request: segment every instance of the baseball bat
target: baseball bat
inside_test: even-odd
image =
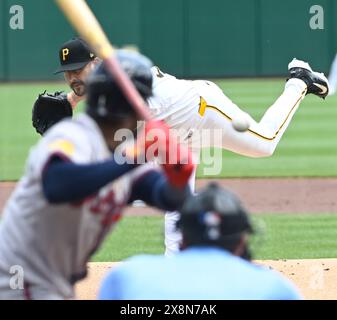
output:
[[[143,98],[141,96],[130,79],[119,64],[115,56],[115,50],[88,5],[84,0],[55,0],[58,5],[61,9],[72,25],[77,31],[87,42],[98,56],[103,60],[107,68],[115,78],[121,89],[130,103],[141,118],[147,121],[151,118],[150,113]]]

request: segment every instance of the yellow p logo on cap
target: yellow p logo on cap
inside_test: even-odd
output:
[[[65,61],[67,56],[69,53],[69,49],[68,48],[64,48],[63,50],[62,48],[62,60]]]

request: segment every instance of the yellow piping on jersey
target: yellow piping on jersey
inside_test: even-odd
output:
[[[277,136],[280,131],[283,127],[288,119],[290,115],[296,106],[300,101],[301,100],[303,95],[306,93],[307,89],[305,89],[301,94],[300,98],[295,102],[286,118],[274,135],[273,137],[267,137],[262,135],[257,132],[250,129],[246,131],[261,138],[270,141],[274,140]],[[203,118],[206,109],[212,109],[216,111],[229,120],[232,121],[232,118],[216,107],[215,106],[207,105],[206,100],[205,102],[204,98],[200,97],[200,104],[198,112]]]

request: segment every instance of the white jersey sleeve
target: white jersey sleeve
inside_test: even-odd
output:
[[[151,68],[153,76],[153,96],[147,100],[150,110],[155,118],[161,120],[165,120],[170,127],[180,129],[186,127],[188,130],[192,111],[198,106],[200,99],[198,93],[194,87],[193,82],[189,80],[178,79],[171,75],[163,72],[157,67],[155,66]]]

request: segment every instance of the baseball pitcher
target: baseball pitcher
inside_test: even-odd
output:
[[[151,68],[154,78],[153,89],[154,95],[147,100],[157,119],[163,119],[169,124],[171,128],[182,129],[185,136],[181,137],[181,141],[185,141],[193,146],[193,151],[198,153],[201,148],[216,146],[250,157],[266,157],[271,156],[304,97],[309,93],[325,99],[329,91],[328,82],[324,74],[312,71],[308,63],[295,59],[288,64],[290,75],[285,85],[284,91],[271,107],[266,111],[261,120],[257,122],[244,112],[229,99],[217,85],[212,82],[200,80],[192,81],[178,79],[171,75],[164,73],[156,67]],[[170,256],[178,251],[181,240],[181,234],[174,228],[179,217],[178,211],[165,214],[165,233],[166,255]],[[232,125],[232,120],[240,117],[248,119],[250,125],[246,132],[238,132]],[[203,140],[203,133],[217,129],[216,133],[222,133],[218,139]]]

